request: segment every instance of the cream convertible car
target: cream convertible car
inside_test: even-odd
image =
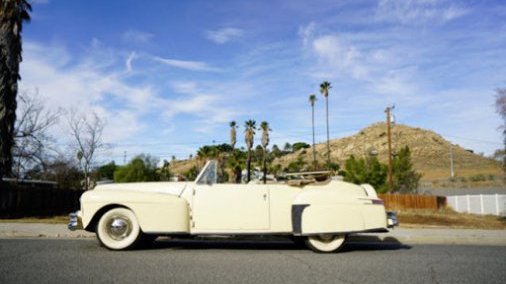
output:
[[[372,186],[365,184],[360,186],[340,181],[329,180],[325,182],[293,185],[287,184],[264,184],[253,182],[246,184],[217,184],[217,165],[215,161],[209,161],[198,176],[195,182],[157,182],[113,184],[99,185],[93,190],[84,193],[81,198],[81,210],[71,215],[69,229],[75,229],[79,217],[86,231],[95,232],[102,245],[113,250],[119,250],[131,248],[144,241],[154,240],[158,236],[172,236],[235,235],[251,234],[260,235],[285,235],[300,240],[304,239],[308,247],[317,252],[336,252],[343,244],[348,234],[363,232],[388,232],[387,228],[398,225],[395,212],[385,212],[383,201],[378,198]]]

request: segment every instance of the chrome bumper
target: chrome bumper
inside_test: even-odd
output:
[[[387,211],[387,226],[388,228],[392,228],[399,225],[398,219],[397,216],[397,212],[395,211]]]
[[[76,229],[78,225],[78,212],[74,212],[69,214],[69,218],[68,229],[72,231],[76,230]]]

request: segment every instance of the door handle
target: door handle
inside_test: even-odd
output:
[[[264,202],[267,198],[267,194],[263,194],[263,196]]]

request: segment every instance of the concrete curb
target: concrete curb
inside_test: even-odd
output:
[[[380,233],[357,234],[349,237],[349,241],[355,243],[372,243],[395,244],[436,244],[477,245],[493,245],[506,246],[506,230],[484,230],[462,229],[423,229],[397,228],[387,233],[380,234]],[[67,229],[66,225],[62,224],[24,223],[0,223],[0,238],[59,238],[86,239],[95,238],[95,234],[81,230],[71,231]]]

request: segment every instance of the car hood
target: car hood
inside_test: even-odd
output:
[[[180,196],[181,194],[188,184],[188,182],[138,182],[134,183],[114,183],[98,185],[93,189],[98,191],[103,190],[131,191],[142,192],[150,192],[163,193]]]

